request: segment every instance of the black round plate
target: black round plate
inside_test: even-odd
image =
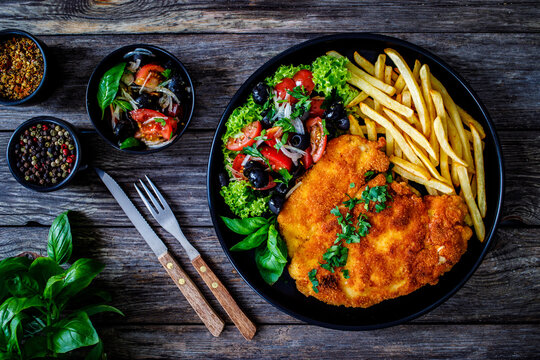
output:
[[[501,210],[503,194],[503,173],[501,149],[493,124],[485,108],[471,88],[458,74],[439,58],[420,47],[398,39],[374,34],[351,33],[322,37],[302,43],[287,50],[273,58],[257,70],[241,87],[234,96],[223,114],[214,137],[209,162],[207,178],[207,187],[210,211],[215,229],[223,249],[242,278],[261,296],[273,305],[286,313],[309,323],[326,327],[345,330],[368,330],[396,325],[415,318],[437,307],[457,291],[470,277],[479,265],[486,253],[492,240]],[[258,273],[252,252],[229,252],[229,248],[243,237],[229,231],[221,220],[219,216],[233,216],[219,194],[218,172],[222,171],[223,158],[221,150],[221,137],[225,131],[225,123],[231,113],[235,108],[244,103],[254,84],[272,74],[281,64],[309,64],[317,57],[323,55],[330,50],[335,50],[351,59],[355,50],[372,62],[387,46],[396,49],[410,65],[417,59],[429,65],[432,72],[446,87],[455,101],[481,123],[486,131],[485,146],[485,166],[487,187],[488,211],[485,219],[486,231],[486,239],[481,244],[474,235],[470,240],[468,249],[459,262],[447,273],[441,277],[439,283],[434,286],[427,285],[408,295],[386,301],[365,309],[328,305],[311,297],[306,297],[296,289],[295,283],[286,270],[277,283],[272,286],[267,285]]]

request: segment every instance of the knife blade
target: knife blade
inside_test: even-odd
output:
[[[101,181],[103,182],[122,209],[127,216],[158,258],[167,252],[167,247],[145,220],[115,180],[108,174],[104,171],[98,168],[94,168]]]

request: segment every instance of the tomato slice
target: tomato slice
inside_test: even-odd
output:
[[[261,155],[268,159],[273,171],[278,171],[283,168],[288,169],[286,170],[291,171],[292,167],[292,160],[281,152],[270,146],[265,145],[260,148]]]
[[[246,156],[245,154],[238,153],[233,162],[232,166],[233,172],[233,176],[234,176],[239,179],[240,179],[244,178],[243,173],[243,168],[242,164]],[[239,174],[236,173],[238,172]]]
[[[259,121],[255,121],[245,126],[242,130],[242,133],[238,136],[234,137],[230,137],[227,143],[227,149],[234,151],[241,151],[244,147],[251,146],[256,141],[255,138],[260,135],[262,130],[262,126]]]
[[[311,100],[311,105],[309,113],[310,117],[322,117],[324,113],[325,110],[321,108],[322,105],[324,101],[324,97],[313,97]]]
[[[310,168],[313,164],[313,158],[311,154],[311,146],[306,149],[306,154],[303,156],[302,161],[303,165],[306,170]]]
[[[154,64],[147,64],[139,69],[136,74],[134,83],[142,87],[143,83],[145,87],[154,88],[158,86],[160,82],[162,77],[161,73],[166,70],[162,66]]]
[[[319,117],[315,117],[307,120],[306,125],[307,129],[310,134],[311,142],[311,154],[314,163],[318,162],[322,156],[325,150],[327,142],[327,135],[324,134],[324,130],[321,118]]]
[[[148,140],[158,140],[160,137],[164,139],[169,140],[176,131],[177,127],[177,122],[174,118],[167,116],[160,112],[149,109],[137,109],[130,112],[130,115],[138,124],[142,137]]]
[[[276,89],[278,99],[279,99],[283,100],[288,98],[290,103],[293,104],[297,102],[298,100],[290,95],[287,91],[292,91],[295,87],[296,85],[294,80],[290,78],[284,78],[280,83],[275,86],[275,91]]]
[[[265,143],[272,147],[277,144],[277,139],[280,139],[283,133],[283,129],[281,127],[277,126],[278,127],[273,127],[267,130],[265,137],[268,139],[264,141],[266,142]]]
[[[294,81],[296,86],[303,86],[305,90],[310,95],[313,90],[315,86],[315,85],[312,79],[314,77],[313,76],[312,72],[308,70],[304,69],[300,70],[294,75],[293,80]]]

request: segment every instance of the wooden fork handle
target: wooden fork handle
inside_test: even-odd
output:
[[[218,337],[224,328],[225,323],[216,313],[209,304],[195,284],[187,275],[168,251],[166,253],[158,257],[158,259],[174,282],[179,289],[213,336]]]
[[[200,255],[191,261],[193,265],[211,291],[244,337],[246,340],[251,340],[255,334],[256,328],[254,324],[241,309],[225,287],[206,263]]]

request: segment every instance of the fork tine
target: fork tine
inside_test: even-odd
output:
[[[172,212],[172,210],[170,208],[170,207],[165,199],[154,184],[149,178],[146,174],[145,177],[148,182],[155,193],[159,199],[164,209]]]
[[[151,202],[152,202],[157,212],[158,211],[164,208],[158,204],[158,201],[152,193],[141,179],[139,179],[140,185],[142,186]]]
[[[147,208],[155,219],[156,215],[157,217],[157,214],[155,210],[150,204],[139,188],[135,182],[134,185],[134,186],[139,195]]]

